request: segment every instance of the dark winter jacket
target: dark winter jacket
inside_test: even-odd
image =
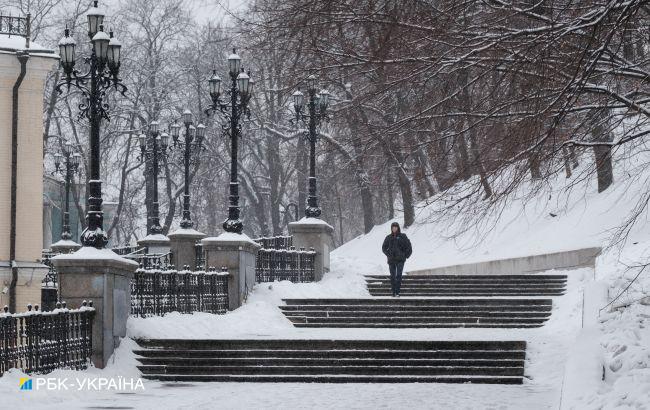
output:
[[[395,234],[391,233],[385,239],[382,246],[383,253],[387,256],[389,264],[400,262],[403,262],[412,255],[412,249],[410,241],[407,236],[399,231]]]

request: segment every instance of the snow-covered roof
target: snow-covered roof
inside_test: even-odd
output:
[[[58,54],[52,49],[39,45],[38,43],[30,42],[28,49],[26,46],[26,40],[23,36],[14,35],[0,34],[0,53],[13,53],[20,51],[28,50],[31,55],[53,58],[59,58]]]
[[[207,243],[216,242],[236,242],[234,243],[248,242],[257,246],[259,246],[258,244],[245,234],[240,234],[227,232],[223,232],[223,233],[216,237],[203,238],[202,242],[203,244]]]
[[[162,234],[150,234],[140,240],[139,242],[169,242],[169,238],[166,236]]]

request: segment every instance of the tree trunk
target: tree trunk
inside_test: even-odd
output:
[[[599,145],[593,147],[595,159],[598,187],[598,193],[602,192],[608,188],[613,182],[613,168],[611,154],[611,147],[606,145]],[[597,124],[592,130],[592,134],[594,142],[612,142],[612,134],[601,124]]]

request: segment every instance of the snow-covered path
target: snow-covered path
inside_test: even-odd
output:
[[[568,292],[564,296],[552,298],[554,306],[551,318],[544,327],[532,329],[296,329],[277,308],[283,298],[293,297],[352,296],[369,296],[359,276],[332,272],[319,284],[292,284],[288,282],[258,285],[245,306],[225,315],[196,314],[190,315],[173,314],[145,319],[133,318],[128,322],[130,337],[169,338],[275,338],[437,340],[524,340],[528,342],[525,380],[523,385],[391,384],[207,383],[163,383],[156,381],[144,381],[145,390],[132,392],[101,391],[97,392],[59,391],[33,391],[16,394],[20,372],[13,372],[0,379],[0,394],[6,398],[5,403],[21,408],[74,409],[102,408],[137,409],[197,409],[218,408],[241,409],[311,409],[315,408],[334,409],[402,408],[423,409],[558,409],[567,351],[580,328],[582,287],[593,275],[593,269],[582,269],[568,273]],[[137,363],[131,351],[136,344],[127,338],[119,349],[112,364],[105,370],[91,369],[85,372],[57,371],[50,375],[56,377],[138,377]]]

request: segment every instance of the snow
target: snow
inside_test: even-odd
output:
[[[81,245],[72,240],[64,240],[62,239],[51,245],[51,247],[80,247]]]
[[[293,222],[290,223],[293,225],[298,225],[302,224],[307,225],[325,225],[331,228],[331,225],[319,218],[305,217],[303,217],[303,218],[297,221]]]
[[[30,44],[29,49],[26,49],[26,42],[24,37],[16,35],[12,35],[0,34],[0,53],[9,50],[14,51],[29,50],[31,55],[54,58],[58,58],[58,55],[53,52],[54,51],[31,41]]]
[[[293,284],[285,281],[257,284],[243,307],[224,315],[171,313],[163,317],[129,318],[126,336],[107,369],[76,372],[57,370],[54,375],[137,374],[132,350],[134,338],[239,338],[443,340],[527,340],[526,378],[522,386],[429,384],[369,385],[215,383],[175,384],[145,381],[146,391],[129,394],[98,392],[83,395],[72,392],[37,392],[30,397],[30,408],[80,408],[112,406],[140,408],[208,408],[219,402],[220,407],[243,408],[281,408],[320,408],[533,409],[648,409],[650,390],[650,300],[646,291],[650,286],[650,272],[643,272],[642,264],[650,261],[650,227],[643,213],[640,220],[629,232],[628,241],[605,249],[597,260],[595,269],[585,268],[568,271],[567,294],[553,298],[553,312],[548,322],[539,329],[319,329],[294,328],[277,307],[284,298],[326,297],[330,298],[369,297],[363,275],[387,273],[387,268],[380,247],[392,220],[335,250],[331,256],[331,271],[318,283]],[[592,182],[578,182],[557,177],[531,201],[522,196],[532,188],[524,185],[503,211],[499,220],[492,214],[475,221],[473,229],[458,233],[469,222],[449,216],[440,216],[441,200],[419,206],[415,226],[404,230],[413,242],[414,253],[407,263],[407,270],[427,268],[608,245],[613,229],[625,222],[650,180],[650,171],[639,165],[646,159],[640,156],[615,164],[615,185],[599,195]],[[0,391],[8,405],[22,403],[16,387],[20,372],[11,371],[0,379]],[[251,241],[246,235],[226,234],[203,240]],[[574,178],[580,178],[580,170],[576,170]]]
[[[627,160],[626,164],[615,164],[615,184],[601,194],[597,193],[594,177],[590,177],[589,182],[571,186],[577,182],[560,175],[532,200],[526,200],[525,195],[535,187],[528,184],[522,186],[502,211],[468,221],[453,215],[443,215],[440,210],[448,204],[442,198],[434,197],[429,205],[423,203],[418,206],[415,225],[401,231],[408,235],[413,246],[413,257],[406,262],[405,270],[409,271],[453,265],[535,255],[608,245],[613,231],[624,222],[637,205],[640,191],[644,190],[650,181],[650,172],[635,169],[645,161],[647,153]],[[341,258],[375,265],[380,272],[387,272],[380,244],[390,231],[390,224],[396,219],[402,223],[400,214],[397,218],[376,226],[367,234],[351,240],[334,251],[332,255],[333,263],[346,264]],[[650,231],[646,230],[647,215],[643,213],[641,224],[636,225],[630,233],[630,243],[650,238]],[[578,179],[584,169],[574,171]],[[636,174],[635,178],[628,178],[629,174]]]
[[[169,242],[169,238],[166,236],[162,234],[150,234],[138,241],[144,243],[151,242]]]
[[[168,235],[181,236],[205,236],[205,234],[194,229],[180,228],[179,228]]]
[[[70,254],[63,254],[53,257],[52,260],[77,260],[84,259],[107,260],[118,260],[125,263],[137,266],[137,262],[126,259],[115,253],[110,249],[106,248],[102,249],[96,249],[98,248],[84,246],[75,252]]]
[[[249,242],[256,245],[258,244],[245,234],[239,234],[228,232],[224,232],[216,237],[211,237],[202,239],[202,243],[219,242]]]

